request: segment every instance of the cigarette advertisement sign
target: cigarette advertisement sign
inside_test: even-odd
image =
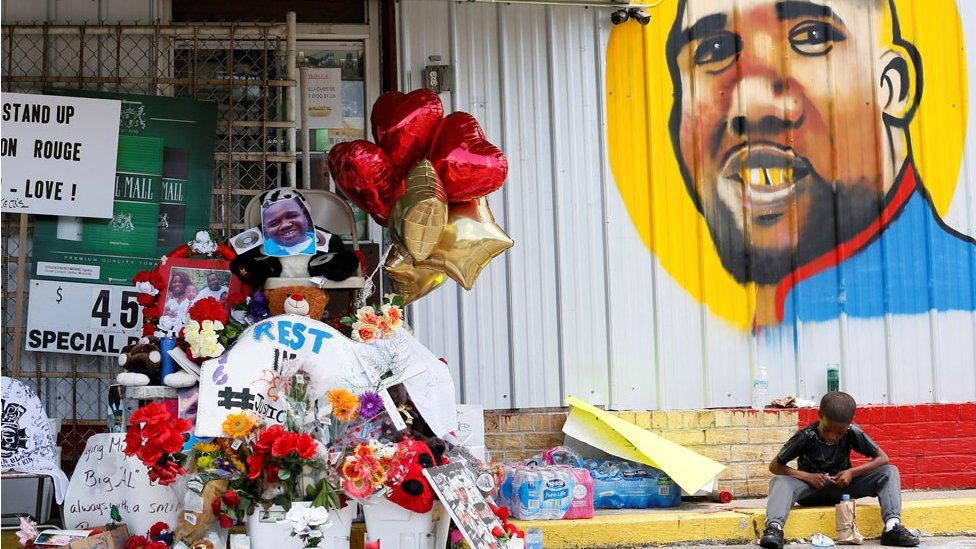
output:
[[[119,101],[121,109],[114,137],[117,141],[117,159],[102,166],[102,171],[111,175],[110,192],[103,202],[115,205],[107,219],[41,216],[36,219],[34,235],[35,279],[129,285],[135,273],[151,267],[170,250],[193,239],[197,230],[209,228],[216,132],[216,104],[192,99],[71,90],[51,92]]]
[[[7,213],[45,214],[100,218],[112,218],[113,173],[105,167],[116,165],[121,101],[108,98],[91,98],[12,93],[2,93],[0,153],[2,160],[2,212]]]

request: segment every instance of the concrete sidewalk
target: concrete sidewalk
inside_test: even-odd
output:
[[[521,529],[542,528],[545,549],[580,548],[635,547],[652,545],[726,542],[731,543],[749,543],[757,539],[763,527],[765,514],[765,499],[745,499],[726,504],[690,502],[672,509],[601,511],[593,519],[572,521],[515,521]],[[976,489],[944,492],[904,492],[903,524],[927,534],[942,535],[976,533]],[[817,532],[833,537],[836,531],[833,507],[811,508],[796,507],[790,515],[785,533],[788,539],[808,539]],[[866,537],[878,537],[881,531],[880,510],[875,499],[867,498],[858,501],[857,523],[860,530]]]

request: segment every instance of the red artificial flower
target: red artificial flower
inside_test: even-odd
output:
[[[294,433],[287,433],[276,440],[272,446],[271,455],[277,458],[283,458],[288,456],[293,452],[297,452],[297,435]]]
[[[266,454],[271,452],[271,449],[275,441],[280,437],[286,433],[284,426],[276,424],[262,431],[258,436],[258,438],[254,445],[254,449],[255,453],[262,453]]]
[[[235,250],[230,246],[224,243],[220,243],[217,248],[217,252],[224,260],[230,261],[236,258],[237,254]]]
[[[188,309],[188,315],[191,319],[201,323],[206,320],[217,321],[223,323],[227,323],[227,314],[224,305],[219,301],[211,296],[197,301]]]
[[[133,535],[128,538],[125,544],[125,549],[147,549],[149,541],[145,536],[137,535]]]
[[[150,541],[145,547],[145,549],[168,549],[167,544],[161,541]]]
[[[300,458],[304,460],[310,460],[315,456],[318,447],[314,438],[307,434],[298,434],[297,439],[296,450]]]
[[[104,532],[100,528],[96,528],[91,530],[88,536],[89,537],[93,537],[101,534]]]
[[[252,480],[258,479],[261,475],[264,468],[266,454],[262,453],[256,453],[248,456],[246,460],[248,472],[248,478]]]
[[[143,326],[142,337],[150,337],[154,335],[156,331],[156,326],[149,322],[144,322]]]
[[[509,509],[506,507],[496,507],[493,511],[496,516],[504,523],[507,523],[509,519]]]
[[[275,483],[279,482],[279,478],[278,474],[281,468],[279,464],[269,464],[266,477],[266,482],[271,483]]]
[[[162,521],[158,521],[151,526],[149,530],[149,537],[154,540],[161,535],[171,533],[171,528],[166,522]]]
[[[153,424],[165,422],[171,418],[170,413],[162,403],[158,402],[154,402],[137,409],[130,418],[130,424],[137,424],[142,423]]]
[[[143,313],[144,318],[151,319],[157,319],[161,316],[162,310],[161,303],[157,302],[152,305],[144,308]]]
[[[499,526],[494,526],[491,531],[492,535],[496,538],[501,538],[505,536],[506,534],[503,528]]]
[[[137,297],[137,301],[141,306],[145,307],[153,304],[156,300],[156,296],[146,293],[140,293]]]
[[[520,531],[515,525],[511,523],[505,522],[505,527],[506,533],[510,536],[514,537],[518,537]]]
[[[216,498],[211,503],[211,510],[214,516],[218,516],[222,510],[222,502],[221,498]]]
[[[153,269],[151,270],[142,271],[133,276],[132,282],[134,285],[142,282],[147,282],[158,289],[164,287],[162,276],[158,269]]]
[[[161,485],[169,485],[174,483],[177,477],[186,474],[185,469],[174,461],[168,461],[166,464],[149,467],[148,475],[151,481],[156,482]]]
[[[218,517],[218,521],[221,528],[227,529],[233,526],[234,521],[226,514],[219,514]]]
[[[239,496],[236,491],[232,490],[228,490],[222,497],[223,502],[230,507],[236,507],[240,506],[241,501]]]
[[[247,297],[245,293],[241,292],[230,292],[225,300],[225,305],[228,307],[233,307],[245,301]]]

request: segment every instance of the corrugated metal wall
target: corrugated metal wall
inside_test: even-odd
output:
[[[158,20],[164,23],[169,19],[168,0],[5,0],[2,4],[2,20],[4,24],[50,24],[55,25],[78,24],[150,24]]]
[[[559,6],[446,2],[442,0],[404,0],[399,4],[401,89],[416,89],[429,56],[438,55],[455,69],[455,90],[441,96],[448,110],[469,111],[480,120],[490,140],[507,152],[511,166],[508,184],[489,199],[497,219],[517,244],[484,271],[471,293],[449,283],[414,306],[413,324],[426,343],[451,363],[462,399],[495,408],[559,406],[567,394],[621,409],[688,408],[744,405],[749,402],[753,373],[760,364],[770,371],[770,396],[793,394],[816,399],[825,391],[827,365],[840,366],[843,387],[861,402],[969,401],[976,399],[976,320],[971,303],[976,289],[976,254],[965,240],[952,240],[962,252],[946,258],[941,237],[948,235],[936,221],[921,221],[928,239],[922,243],[929,302],[923,313],[904,314],[892,304],[904,274],[892,275],[905,245],[888,231],[878,241],[884,264],[875,266],[885,280],[877,290],[885,312],[874,316],[857,313],[858,271],[844,262],[829,301],[841,312],[825,320],[809,320],[807,294],[788,295],[786,320],[775,329],[749,329],[757,299],[745,285],[723,296],[711,280],[729,278],[717,260],[707,224],[702,218],[682,227],[681,212],[691,204],[676,167],[665,116],[673,95],[663,45],[675,15],[677,0],[666,0],[645,30],[632,23],[613,29],[606,10]],[[965,73],[976,74],[976,58],[965,55],[963,36],[976,40],[976,4],[959,1],[960,29],[951,2],[896,1],[899,18],[923,55],[926,88],[912,127],[915,162],[946,223],[963,234],[976,235],[976,143],[958,136],[976,135],[966,96]],[[626,182],[628,146],[645,172],[643,186]],[[851,68],[839,65],[827,69],[836,95]],[[608,117],[620,116],[621,105],[633,109],[634,120],[608,129]],[[833,120],[832,143],[844,132],[857,130],[846,120]],[[963,156],[957,186],[936,183],[956,176],[953,149]],[[943,288],[935,273],[950,272],[956,286]],[[939,291],[953,294],[954,305],[943,307]],[[782,64],[802,62],[801,56],[782,53]],[[708,0],[691,1],[698,14]],[[668,187],[683,189],[675,196],[659,190]],[[942,147],[942,141],[955,138],[955,147]],[[689,96],[701,100],[703,86]],[[908,213],[892,221],[905,225]]]

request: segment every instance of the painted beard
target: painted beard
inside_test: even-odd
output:
[[[724,201],[715,200],[713,209],[704,213],[708,229],[724,268],[741,284],[752,282],[762,285],[776,284],[793,271],[835,248],[838,244],[848,240],[878,220],[882,206],[879,184],[863,180],[855,184],[829,183],[813,171],[809,176],[813,179],[803,191],[809,195],[810,210],[796,240],[796,244],[775,248],[761,248],[753,246],[747,237],[749,224],[762,222],[754,220],[740,222]]]

